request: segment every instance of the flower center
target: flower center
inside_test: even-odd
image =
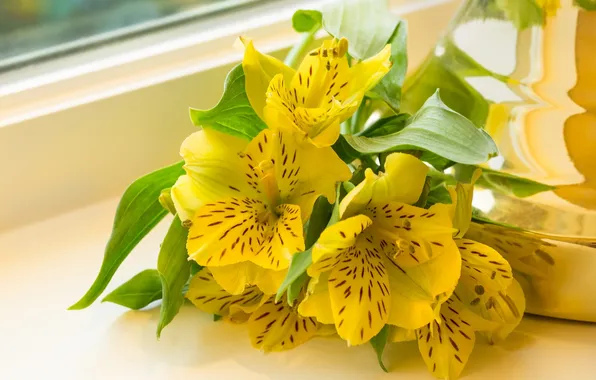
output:
[[[263,186],[264,191],[270,207],[268,213],[272,213],[276,206],[280,204],[279,190],[276,178],[275,171],[275,166],[271,160],[264,160],[259,163],[258,168],[260,172],[260,180]]]

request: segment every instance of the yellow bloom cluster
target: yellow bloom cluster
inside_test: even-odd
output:
[[[463,237],[469,226],[465,206],[472,187],[454,189],[452,205],[436,204],[427,209],[414,206],[422,193],[428,169],[422,161],[410,154],[394,153],[387,156],[382,173],[366,169],[364,180],[347,194],[339,205],[340,220],[326,229],[312,248],[312,263],[307,272],[310,278],[295,307],[273,299],[286,275],[294,254],[305,250],[303,231],[316,199],[322,195],[331,203],[335,202],[337,184],[351,179],[351,171],[330,147],[339,137],[340,123],[353,114],[367,92],[387,73],[391,66],[389,45],[373,57],[350,66],[346,57],[347,40],[326,40],[321,47],[307,54],[296,72],[274,58],[257,52],[251,41],[245,40],[244,68],[247,94],[252,106],[268,127],[250,142],[212,130],[205,129],[188,137],[180,148],[187,174],[179,178],[170,193],[179,217],[189,229],[187,248],[189,257],[203,267],[191,281],[187,298],[202,310],[238,321],[247,321],[252,344],[265,352],[292,348],[319,334],[336,333],[351,346],[366,343],[388,325],[392,342],[418,338],[420,350],[430,370],[438,377],[451,378],[459,375],[473,347],[476,331],[485,331],[494,338],[503,337],[518,323],[524,309],[523,294],[513,278],[509,264],[492,248]]]

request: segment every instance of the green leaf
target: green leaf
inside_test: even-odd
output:
[[[333,149],[340,159],[346,163],[350,163],[361,156],[359,152],[352,148],[350,144],[346,140],[345,135],[340,135],[336,142],[332,145],[332,149]]]
[[[222,319],[222,316],[221,316],[217,314],[213,314],[213,321],[216,322]]]
[[[371,338],[370,342],[373,348],[377,355],[378,362],[383,371],[388,372],[388,371],[383,362],[383,354],[385,347],[387,343],[389,332],[389,325],[385,325],[375,337]]]
[[[339,200],[340,186],[337,186],[336,193],[336,202],[329,216],[326,211],[327,207],[325,204],[328,200],[320,201],[322,197],[317,200],[318,208],[313,210],[309,224],[309,228],[306,240],[312,244],[306,245],[308,249],[293,255],[288,272],[276,295],[276,302],[278,302],[286,291],[288,292],[287,297],[291,306],[297,297],[302,286],[308,279],[306,272],[307,268],[312,264],[312,249],[316,241],[325,228],[334,224],[339,220]],[[313,222],[313,217],[323,219],[315,222],[316,227],[310,227]]]
[[[535,0],[495,0],[495,5],[503,11],[507,19],[511,20],[516,27],[521,30],[537,25],[540,26],[544,24],[545,17],[542,8],[540,8]]]
[[[121,199],[116,212],[112,233],[106,247],[102,264],[96,279],[87,292],[80,300],[68,309],[73,310],[84,309],[93,303],[103,292],[116,271],[124,260],[139,242],[167,213],[160,204],[158,199],[162,189],[172,186],[180,175],[184,174],[183,168],[183,161],[146,175],[138,179],[128,187]]]
[[[192,260],[193,261],[190,261],[191,268],[190,269],[190,274],[191,278],[193,276],[200,271],[203,267],[204,266],[199,265],[196,261]]]
[[[521,198],[531,196],[541,192],[554,190],[557,187],[548,185],[528,179],[510,174],[489,169],[482,167],[482,174],[476,183],[478,186],[497,191],[503,193],[513,195]],[[461,165],[456,165],[455,170],[456,178],[463,181],[468,181],[477,166]]]
[[[163,299],[157,331],[158,339],[163,328],[169,324],[179,311],[180,307],[184,302],[184,297],[182,290],[189,278],[191,265],[188,259],[186,245],[188,230],[183,227],[179,218],[175,217],[164,239],[159,252],[157,268],[161,279],[163,295]]]
[[[432,55],[405,81],[401,102],[401,111],[413,114],[423,106],[426,100],[430,97],[439,89],[442,99],[447,106],[469,119],[478,127],[484,127],[489,111],[489,104],[486,99],[467,82],[464,76],[490,76],[487,70],[461,50],[447,40],[441,47],[445,49],[441,56]]]
[[[310,248],[318,239],[320,235],[326,227],[335,205],[329,203],[326,197],[320,196],[316,201],[313,207],[313,210],[310,217],[305,239],[305,244],[307,248]]]
[[[596,0],[575,0],[574,2],[576,6],[578,6],[588,11],[595,11],[596,9]]]
[[[364,59],[373,56],[382,50],[394,33],[398,19],[389,11],[386,0],[344,0],[331,2],[322,9],[323,19],[323,26],[328,33],[338,39],[344,37],[349,40],[349,55],[359,59]]]
[[[212,129],[234,136],[250,140],[256,136],[262,130],[267,127],[250,105],[245,89],[245,77],[241,63],[231,70],[226,79],[224,85],[224,92],[218,104],[214,107],[208,110],[190,109],[190,117],[194,125]]]
[[[428,151],[447,159],[458,163],[473,164],[483,163],[498,153],[496,146],[490,137],[482,130],[475,127],[473,123],[461,115],[447,107],[436,92],[413,117],[408,125],[401,131],[385,136],[368,138],[361,136],[345,136],[346,142],[356,151],[362,154],[370,154],[391,151],[401,151],[418,149]]]
[[[382,99],[397,113],[400,108],[402,88],[407,69],[407,22],[401,19],[395,28],[392,36],[388,42],[391,43],[391,58],[392,66],[388,73],[383,78],[375,87],[371,92]]]
[[[276,295],[276,302],[278,302],[286,291],[287,291],[291,284],[298,280],[305,273],[307,269],[312,263],[312,246],[311,248],[293,255],[288,272],[278,291]],[[288,299],[289,304],[291,299]]]
[[[373,137],[382,136],[390,134],[401,131],[405,127],[407,122],[411,115],[403,113],[402,114],[394,115],[384,118],[378,120],[371,125],[367,129],[356,135],[367,137]]]
[[[153,302],[162,298],[162,291],[161,282],[158,271],[154,269],[148,269],[139,273],[107,295],[101,302],[111,302],[135,310],[141,309]]]
[[[443,186],[439,186],[429,191],[427,198],[427,204],[431,205],[436,203],[451,204],[452,202],[450,195],[447,189]]]
[[[314,10],[297,10],[294,14],[292,18],[292,24],[294,29],[298,32],[308,32],[314,29],[319,29],[322,25],[322,15],[320,11]]]

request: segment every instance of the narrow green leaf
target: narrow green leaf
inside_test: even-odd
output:
[[[372,56],[381,51],[393,34],[398,20],[388,9],[386,0],[345,0],[332,2],[323,7],[322,11],[323,17],[323,26],[327,32],[336,38],[346,37],[349,42],[349,55],[359,59],[364,59]]]
[[[208,110],[190,109],[190,117],[194,125],[213,129],[231,135],[250,140],[256,136],[262,130],[267,127],[255,112],[249,102],[245,89],[245,77],[241,63],[231,70],[226,79],[224,85],[224,92],[218,104],[214,107]]]
[[[121,199],[116,212],[112,233],[106,247],[102,264],[96,279],[87,292],[80,300],[68,309],[73,310],[84,309],[93,303],[103,292],[116,271],[124,260],[139,242],[167,213],[160,204],[158,199],[162,189],[173,185],[179,176],[183,174],[183,161],[146,175],[138,179],[129,186]]]
[[[391,58],[392,66],[390,70],[371,92],[385,101],[396,113],[399,112],[401,104],[401,94],[407,69],[407,22],[404,20],[399,20],[391,37],[388,42],[391,44]]]
[[[157,266],[162,285],[163,299],[157,331],[158,339],[163,328],[169,324],[179,311],[180,307],[184,302],[184,297],[182,290],[189,278],[191,265],[188,259],[186,245],[188,230],[183,227],[179,218],[175,217],[164,239],[159,253]]]
[[[383,371],[388,372],[388,371],[383,362],[383,354],[385,347],[387,343],[389,332],[389,325],[385,325],[375,337],[371,338],[370,342],[373,348],[377,355],[378,362]]]
[[[308,267],[312,264],[312,246],[311,249],[308,249],[302,252],[299,252],[293,255],[288,272],[278,291],[276,295],[276,302],[278,302],[293,282],[297,281],[306,271]]]
[[[132,309],[137,310],[145,307],[151,303],[162,298],[162,291],[161,282],[158,271],[154,269],[148,269],[139,273],[107,295],[101,302],[110,302]]]
[[[541,192],[554,190],[556,187],[528,179],[510,174],[489,169],[482,167],[482,174],[476,183],[478,186],[497,191],[502,193],[516,196],[521,198],[531,196]],[[455,170],[456,178],[462,181],[468,181],[474,171],[477,167],[468,165],[456,165]]]
[[[314,10],[297,10],[294,14],[292,18],[292,24],[294,29],[298,32],[308,32],[314,29],[319,29],[322,25],[322,15],[320,11]]]
[[[308,249],[317,241],[320,235],[326,227],[335,205],[329,203],[325,197],[321,196],[316,201],[313,207],[313,210],[310,217],[305,239],[305,245]]]
[[[495,0],[495,5],[503,11],[507,19],[511,20],[516,27],[521,30],[534,26],[540,26],[544,24],[545,17],[542,9],[538,5],[536,0]]]
[[[370,154],[391,151],[400,151],[420,149],[431,152],[448,160],[460,163],[471,164],[483,163],[498,153],[495,143],[483,130],[476,128],[472,122],[446,106],[436,92],[413,117],[408,125],[401,131],[388,135],[369,138],[361,136],[345,136],[346,142],[356,151],[362,154]]]
[[[398,132],[402,130],[406,126],[407,122],[412,115],[403,113],[391,116],[384,118],[378,120],[356,136],[375,137],[382,136]]]
[[[596,11],[596,0],[575,0],[574,3],[575,5],[580,7],[588,11]]]

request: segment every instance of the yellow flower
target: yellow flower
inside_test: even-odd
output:
[[[386,323],[409,329],[417,329],[431,322],[439,308],[455,287],[460,274],[461,260],[452,236],[453,230],[448,208],[444,205],[436,205],[427,210],[409,205],[417,200],[424,185],[427,168],[421,161],[411,155],[396,153],[388,156],[386,162],[386,172],[377,176],[368,169],[365,180],[348,194],[341,203],[340,210],[343,219],[325,230],[313,248],[313,263],[307,272],[313,278],[309,284],[307,297],[299,306],[299,312],[305,316],[312,316],[322,323],[334,323],[339,335],[351,345],[362,344],[378,333]]]
[[[379,82],[391,67],[390,56],[391,50],[389,45],[375,56],[349,67],[346,53],[349,45],[346,39],[324,41],[321,47],[307,54],[296,72],[274,58],[260,53],[254,47],[251,40],[242,39],[246,48],[242,66],[246,77],[246,91],[251,104],[259,116],[272,128],[292,126],[315,145],[322,147],[331,145],[337,140],[340,130],[340,123],[352,115],[358,107],[365,93]],[[280,114],[285,118],[286,122],[278,124]]]
[[[525,300],[519,284],[512,278],[511,268],[501,255],[492,248],[468,239],[456,240],[462,257],[461,277],[456,288],[451,297],[441,308],[440,316],[424,327],[415,331],[394,328],[390,335],[391,341],[398,342],[417,338],[420,352],[429,369],[436,377],[444,379],[453,379],[458,377],[463,369],[473,349],[475,341],[475,332],[484,331],[491,340],[502,339],[512,331],[521,320],[525,307]]]
[[[296,252],[304,250],[303,224],[309,217],[314,202],[319,195],[325,195],[330,202],[334,201],[336,182],[349,179],[351,175],[349,168],[338,158],[331,148],[316,148],[310,144],[302,145],[289,133],[267,129],[263,131],[250,142],[212,130],[205,130],[195,133],[186,139],[181,148],[181,154],[185,160],[186,176],[182,176],[172,188],[172,199],[178,213],[185,224],[190,226],[187,247],[189,257],[203,266],[209,266],[217,281],[229,292],[235,294],[242,293],[248,284],[258,285],[262,291],[273,294],[282,282],[292,256]]]
[[[226,317],[238,321],[248,320],[248,330],[253,347],[266,351],[279,351],[293,348],[309,340],[318,333],[320,325],[314,318],[302,317],[284,302],[275,304],[273,297],[265,296],[256,286],[249,286],[241,294],[235,295],[226,292],[214,279],[209,269],[203,268],[192,279],[186,297],[200,310]]]

